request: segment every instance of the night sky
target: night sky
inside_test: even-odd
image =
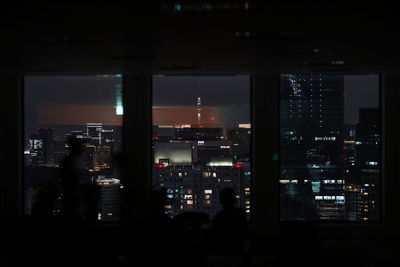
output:
[[[160,77],[153,75],[153,124],[163,124],[168,122],[187,123],[197,123],[196,100],[199,95],[203,106],[201,123],[211,124],[216,124],[220,126],[235,126],[239,123],[250,123],[250,81],[249,76],[186,76],[182,77],[174,76],[164,76]],[[180,107],[185,109],[185,112],[179,112]],[[170,119],[166,119],[168,115]]]
[[[346,94],[344,98],[345,116],[345,123],[353,123],[358,120],[358,114],[359,108],[375,107],[379,107],[379,75],[346,75],[344,79],[344,88]]]
[[[36,128],[41,127],[57,127],[57,125],[78,125],[85,121],[92,122],[103,121],[105,125],[120,125],[123,119],[115,115],[116,95],[116,91],[115,86],[122,83],[122,78],[118,77],[85,76],[25,76],[24,84],[25,88],[24,92],[25,104],[24,108],[25,130],[25,134],[36,132]]]
[[[122,117],[115,115],[116,95],[116,84],[123,82],[120,77],[113,76],[109,77],[93,76],[25,76],[25,134],[36,132],[36,128],[41,127],[63,125],[77,125],[89,121],[102,121],[106,125],[121,125]],[[153,120],[154,124],[163,122],[196,123],[196,117],[195,108],[197,96],[201,96],[203,109],[203,122],[217,124],[223,126],[233,125],[250,122],[250,79],[248,75],[233,76],[163,76],[153,75]],[[345,80],[345,123],[352,123],[358,120],[358,108],[363,107],[378,107],[379,99],[379,75],[346,75]]]
[[[202,96],[202,106],[220,106],[249,105],[250,99],[250,94],[249,90],[250,86],[250,81],[249,76],[188,76],[163,76],[159,78],[156,74],[153,77],[153,106],[192,106],[196,104],[197,96]]]

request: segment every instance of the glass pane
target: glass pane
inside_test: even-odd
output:
[[[236,205],[250,215],[250,137],[251,133],[250,112],[250,82],[248,76],[165,76],[159,75],[153,77],[153,184],[155,188],[162,188],[166,190],[167,200],[165,211],[171,218],[182,212],[191,211],[206,213],[210,219],[222,208],[219,199],[219,193],[222,188],[230,187],[235,189]]]
[[[86,221],[109,220],[118,220],[119,214],[120,180],[118,170],[115,166],[113,159],[115,154],[122,150],[122,75],[116,75],[68,76],[26,76],[24,80],[24,99],[25,103],[24,120],[25,131],[24,162],[25,214],[36,216],[71,216],[78,220]]]
[[[373,75],[283,74],[281,78],[281,171],[280,184],[280,218],[284,221],[296,220],[307,221],[380,221],[380,187],[381,183],[380,174],[380,141],[379,75]]]

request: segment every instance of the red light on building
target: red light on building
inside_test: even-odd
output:
[[[211,120],[214,121],[215,119],[215,117],[211,117]]]
[[[159,168],[160,169],[164,167],[164,165],[162,164],[154,164],[155,169],[156,168]]]
[[[243,168],[244,166],[244,164],[242,163],[237,163],[236,166],[236,168]]]
[[[204,126],[202,125],[198,126],[201,128],[204,128]]]
[[[343,91],[342,96],[345,96],[347,94],[344,92]]]
[[[165,75],[160,74],[158,74],[158,78],[161,78]]]

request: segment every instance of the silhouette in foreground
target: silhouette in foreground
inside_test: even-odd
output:
[[[235,197],[236,194],[233,188],[226,188],[220,191],[220,201],[224,209],[218,212],[213,222],[211,238],[213,239],[214,249],[219,252],[242,252],[248,235],[248,226],[245,212],[242,209],[235,207],[236,198]]]
[[[172,226],[172,221],[165,213],[166,190],[163,188],[149,192],[150,196],[149,201],[149,209],[146,213],[143,220],[137,221],[131,240],[135,240],[135,244],[132,244],[127,255],[130,262],[146,262],[147,265],[152,266],[169,266],[170,261],[167,260],[170,256],[177,251],[174,245],[174,241],[176,238],[175,232]]]
[[[62,202],[62,212],[63,218],[69,220],[74,221],[78,220],[79,199],[77,190],[78,186],[79,174],[77,166],[77,161],[83,151],[82,145],[80,140],[76,138],[71,138],[68,142],[70,149],[70,154],[66,157],[62,163],[62,168],[60,180],[61,180]]]
[[[65,158],[63,162],[60,176],[62,200],[61,211],[64,220],[72,222],[83,222],[94,223],[97,219],[98,204],[100,197],[100,187],[95,183],[82,183],[83,171],[80,167],[79,159],[83,152],[83,145],[81,140],[76,138],[71,138],[68,142],[70,149],[70,154]]]

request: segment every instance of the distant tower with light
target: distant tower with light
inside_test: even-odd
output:
[[[201,124],[201,110],[202,112],[201,103],[201,97],[199,97],[201,96],[197,97],[197,116],[198,124]]]
[[[197,110],[197,118],[198,124],[201,124],[201,110],[202,112],[201,103],[201,96],[198,96],[197,99],[197,104],[196,102]],[[198,87],[200,88],[200,83],[198,83]],[[197,92],[200,94],[200,91]]]

